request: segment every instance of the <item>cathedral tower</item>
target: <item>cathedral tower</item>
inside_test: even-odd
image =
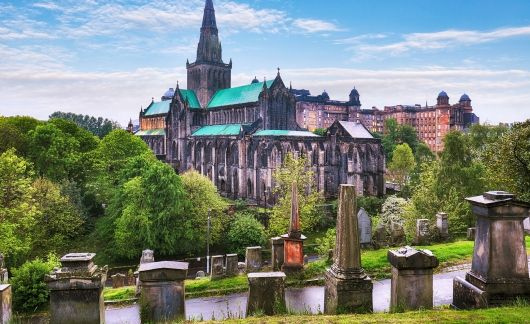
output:
[[[187,65],[187,88],[195,92],[202,107],[206,107],[214,94],[219,90],[231,87],[231,74],[232,62],[225,64],[222,60],[222,48],[218,34],[218,29],[216,23],[215,11],[212,0],[206,0],[204,11],[203,20],[197,52],[196,62]]]

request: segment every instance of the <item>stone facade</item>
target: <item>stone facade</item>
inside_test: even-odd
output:
[[[501,191],[487,192],[481,196],[473,197],[466,199],[471,203],[473,212],[477,218],[477,227],[471,271],[466,274],[465,279],[458,277],[454,278],[453,291],[453,306],[461,309],[489,307],[512,303],[518,298],[530,300],[530,281],[523,223],[530,211],[530,204],[517,201],[513,195]]]
[[[309,157],[308,167],[314,172],[316,188],[329,197],[336,197],[338,184],[354,184],[359,195],[384,195],[385,160],[380,140],[373,137],[367,129],[360,124],[346,121],[332,123],[325,136],[318,136],[300,127],[296,119],[296,96],[284,84],[279,72],[273,80],[260,82],[256,78],[250,84],[232,88],[230,82],[231,64],[223,63],[212,1],[207,1],[204,16],[196,63],[187,64],[188,74],[188,90],[180,89],[179,85],[165,93],[160,102],[153,102],[140,112],[140,130],[135,134],[142,138],[160,158],[171,164],[180,172],[193,169],[209,177],[223,195],[233,198],[241,198],[256,202],[261,205],[274,204],[276,197],[271,193],[274,186],[272,175],[288,154]],[[160,120],[164,120],[164,127],[160,128]]]
[[[466,94],[462,95],[458,103],[451,105],[447,93],[442,91],[437,98],[436,106],[407,105],[385,106],[383,110],[375,108],[369,109],[361,109],[359,92],[354,88],[350,94],[349,101],[343,101],[331,100],[327,92],[317,96],[311,96],[308,90],[291,90],[296,97],[297,120],[300,125],[311,130],[330,127],[335,120],[355,122],[360,122],[372,132],[383,133],[385,120],[393,118],[400,124],[412,126],[416,129],[418,138],[424,142],[435,152],[443,151],[443,137],[451,130],[464,130],[479,122],[479,118],[474,114],[470,98]]]

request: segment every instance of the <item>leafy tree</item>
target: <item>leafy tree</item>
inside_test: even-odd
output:
[[[253,246],[260,246],[266,243],[265,229],[263,225],[251,215],[244,213],[238,213],[230,226],[227,236],[230,249],[240,255],[244,255],[246,247]]]
[[[13,278],[10,280],[13,287],[13,307],[15,311],[22,312],[34,312],[41,309],[44,309],[48,303],[49,295],[49,291],[45,282],[45,276],[51,272],[56,267],[61,266],[58,258],[52,254],[50,254],[45,262],[38,258],[32,261],[25,262],[21,267],[12,269]]]
[[[109,134],[113,130],[122,128],[117,122],[99,117],[90,117],[92,116],[78,114],[61,112],[55,112],[49,116],[50,119],[59,118],[71,121],[78,125],[80,127],[90,132],[94,135],[102,138]]]
[[[483,158],[484,163],[487,168],[487,177],[490,183],[492,189],[505,190],[516,194],[518,199],[525,201],[530,202],[530,119],[525,122],[516,124],[508,131],[501,136],[484,151]]]
[[[315,188],[314,176],[313,172],[307,168],[307,158],[303,157],[295,158],[293,154],[287,154],[281,167],[276,170],[273,175],[275,183],[273,193],[279,197],[277,204],[273,207],[270,219],[269,230],[274,235],[284,234],[288,230],[290,219],[291,205],[292,185],[295,180],[298,188],[298,194],[300,221],[302,230],[308,232],[312,230],[319,222],[319,217],[317,208],[322,202],[322,194]]]
[[[181,180],[171,167],[161,162],[156,161],[150,165],[141,176],[133,178],[123,185],[109,207],[109,213],[115,220],[115,230],[114,235],[116,246],[116,251],[119,256],[130,258],[137,256],[142,250],[148,247],[155,250],[162,255],[171,255],[193,251],[199,248],[196,243],[196,229],[192,218],[186,213],[187,203],[184,189]]]
[[[381,198],[374,196],[358,196],[356,199],[358,208],[364,208],[369,215],[373,216],[377,215],[381,213],[382,206],[384,202],[383,198]]]
[[[18,116],[14,117],[0,117],[0,153],[7,151],[10,147],[16,150],[18,156],[27,157],[29,152],[30,140],[29,132],[35,129],[38,125],[45,124],[31,117],[23,117]]]
[[[428,145],[422,142],[417,145],[417,146],[415,154],[416,164],[419,165],[422,163],[430,162],[434,160],[436,157],[430,149]]]
[[[326,232],[325,236],[321,238],[317,238],[316,241],[317,246],[316,249],[317,253],[321,256],[326,256],[327,258],[329,250],[333,250],[335,248],[336,244],[336,228],[331,228],[326,231]]]
[[[392,173],[394,177],[398,182],[401,189],[405,185],[408,180],[408,176],[414,169],[416,165],[414,156],[412,150],[408,145],[409,144],[404,143],[404,144],[397,145],[393,153],[391,161],[389,165],[389,169]]]
[[[318,128],[314,130],[313,133],[320,136],[325,136],[325,135],[327,131],[327,129],[325,128]]]
[[[225,228],[228,222],[227,216],[224,212],[228,206],[224,199],[219,194],[214,184],[206,177],[196,171],[189,171],[181,175],[182,182],[186,197],[187,205],[187,213],[190,219],[193,223],[194,233],[194,240],[198,246],[206,246],[207,232],[207,220],[209,214],[211,221],[211,228],[210,232],[211,238],[211,242],[216,243],[222,240]]]
[[[68,197],[62,194],[60,186],[44,178],[39,178],[33,182],[33,199],[37,206],[39,213],[36,219],[36,223],[32,231],[33,244],[32,255],[41,255],[47,252],[61,253],[65,250],[69,242],[76,238],[80,232],[83,220],[76,206],[70,201]]]
[[[388,161],[392,160],[392,156],[395,149],[397,145],[405,143],[412,149],[414,154],[419,143],[416,130],[412,127],[408,125],[399,125],[395,119],[392,118],[385,120],[385,132],[382,138],[382,144],[385,155]]]
[[[58,118],[54,118],[48,122],[60,129],[63,133],[75,138],[79,143],[79,151],[84,153],[96,149],[98,145],[99,139],[88,131],[80,127],[76,124],[68,120]]]
[[[34,174],[30,164],[25,160],[16,155],[14,149],[10,149],[0,155],[0,250],[10,259],[15,263],[21,259],[31,248],[32,238],[28,233],[34,224],[38,211],[32,199],[33,189],[31,185]]]
[[[389,196],[385,201],[382,207],[382,212],[379,219],[379,223],[389,228],[392,222],[403,224],[403,216],[407,202],[405,199],[394,196]]]

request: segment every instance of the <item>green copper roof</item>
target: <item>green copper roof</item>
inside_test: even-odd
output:
[[[142,130],[138,131],[135,135],[140,136],[165,136],[165,130],[163,129],[153,129],[149,130]]]
[[[171,101],[169,100],[165,100],[167,101],[155,102],[153,101],[146,109],[144,113],[144,116],[151,116],[163,114],[167,114],[169,110]]]
[[[243,124],[228,124],[226,125],[217,125],[205,126],[201,128],[194,132],[192,136],[236,136],[240,134]]]
[[[159,102],[153,102],[147,107],[145,111],[144,116],[151,116],[163,114],[167,114],[170,108],[171,100],[167,100]],[[190,90],[180,89],[180,92],[185,102],[187,100],[191,109],[199,109],[200,105],[196,95],[194,91]]]
[[[260,82],[238,87],[226,89],[221,90],[217,91],[209,103],[207,108],[214,108],[232,105],[257,102],[259,101],[259,95],[262,91],[264,82]],[[271,88],[270,87],[274,81],[272,80],[266,82],[267,88]]]
[[[282,136],[303,137],[321,137],[311,132],[306,131],[302,131],[280,130],[263,130],[254,134],[254,136]]]
[[[201,107],[197,97],[194,91],[181,89],[180,91],[184,101],[186,101],[187,100],[191,109],[200,109]]]

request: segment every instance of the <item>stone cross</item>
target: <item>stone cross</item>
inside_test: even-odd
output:
[[[300,239],[301,235],[300,224],[299,210],[298,195],[298,191],[297,182],[293,181],[292,185],[291,206],[291,213],[289,230],[288,234],[290,238]]]
[[[364,208],[360,208],[358,213],[357,215],[359,228],[360,238],[360,242],[361,246],[366,246],[371,244],[372,236],[372,229],[371,220],[368,214],[365,210]]]

